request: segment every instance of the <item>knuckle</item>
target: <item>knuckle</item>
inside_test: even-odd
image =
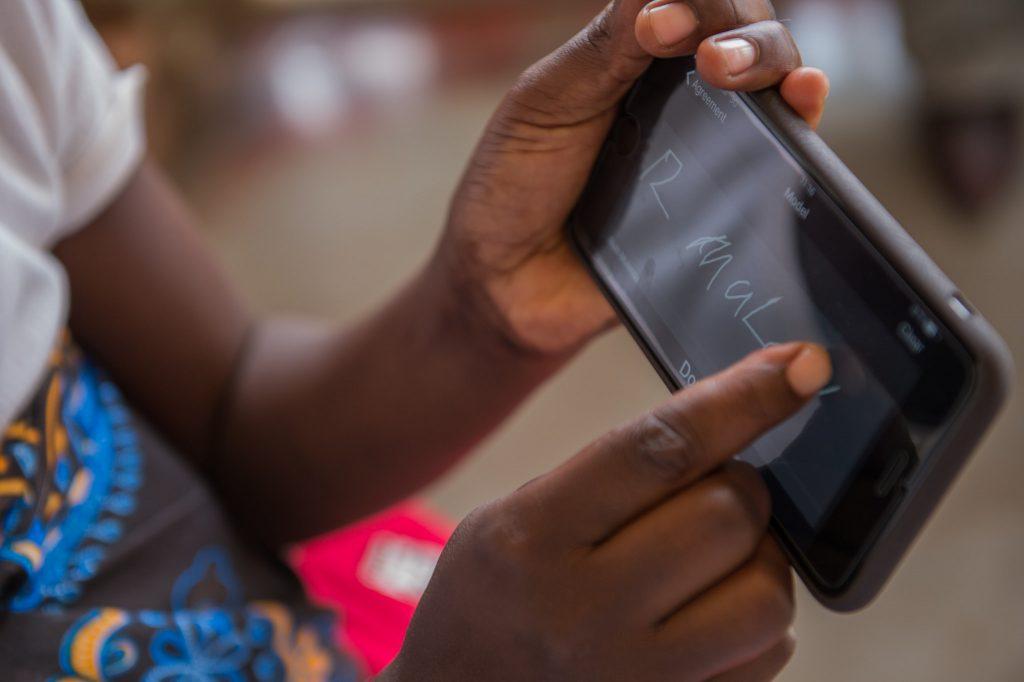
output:
[[[597,67],[593,72],[609,80],[607,84],[613,87],[629,86],[641,74],[647,64],[646,57],[633,52],[629,47],[634,39],[633,32],[634,22],[629,22],[629,29],[623,28],[626,24],[619,14],[625,3],[615,2],[608,5],[587,27],[578,37],[582,49],[578,51],[591,67]]]
[[[760,45],[762,57],[762,66],[769,69],[788,72],[800,66],[802,61],[799,49],[792,35],[786,26],[777,21],[765,21],[756,24],[754,37]]]
[[[460,539],[471,548],[475,563],[484,570],[490,572],[504,572],[510,570],[523,570],[531,562],[533,554],[533,543],[525,522],[519,513],[509,505],[498,502],[479,508],[473,511],[459,527]]]
[[[583,661],[593,658],[594,642],[591,630],[580,615],[572,617],[561,614],[545,628],[544,646],[542,654],[543,668],[559,674],[551,679],[569,679],[573,671],[580,671]]]
[[[559,113],[567,104],[559,99],[557,74],[561,67],[563,59],[561,53],[556,52],[533,64],[516,79],[505,101],[507,111],[502,113],[519,115],[530,120],[537,116],[551,116]]]
[[[729,38],[743,38],[755,44],[757,48],[756,66],[737,78],[748,84],[762,84],[762,88],[802,65],[802,59],[794,38],[783,24],[775,20],[763,20],[743,25],[717,35],[714,40],[702,43],[698,52],[698,64],[713,85],[727,88],[732,81],[724,77],[723,71],[726,67],[724,60],[716,51],[715,46]]]
[[[729,4],[734,15],[737,26],[742,26],[762,21],[775,19],[776,15],[772,3],[768,0],[730,0]]]
[[[486,505],[472,510],[459,524],[453,534],[448,546],[467,546],[478,549],[482,544],[486,535],[485,529],[489,522],[490,507]]]
[[[770,518],[770,497],[766,487],[755,470],[747,465],[736,462],[730,462],[724,466],[715,480],[716,493],[713,497],[718,508],[718,513],[729,521],[736,527],[750,532],[754,537],[759,538],[766,528]]]
[[[705,34],[712,35],[767,20],[775,18],[775,12],[770,0],[689,0],[698,16]]]
[[[520,78],[510,94],[504,113],[515,125],[516,134],[523,127],[548,135],[566,130],[612,112],[621,97],[643,72],[649,62],[644,56],[631,53],[616,19],[614,8],[609,6],[567,43],[528,69]]]
[[[779,646],[779,666],[784,667],[794,657],[798,644],[796,638],[788,633],[780,642]]]
[[[756,622],[761,623],[765,630],[775,634],[785,633],[795,620],[796,610],[792,586],[792,576],[789,570],[780,570],[766,563],[756,562],[752,566],[755,583],[751,596],[749,606],[752,619]]]
[[[727,2],[719,3],[725,13],[730,25],[734,27],[740,27],[759,22],[767,18],[774,18],[775,12],[769,0],[728,0]]]
[[[556,137],[565,115],[565,103],[558,100],[557,93],[540,79],[527,72],[515,83],[487,128],[484,144],[485,149],[507,152],[544,151],[560,142]]]
[[[612,13],[607,9],[599,14],[594,20],[589,23],[580,36],[582,43],[586,48],[584,52],[589,54],[590,58],[599,60],[608,53],[612,46],[613,41],[612,24]]]
[[[701,459],[704,447],[697,431],[685,414],[678,413],[669,418],[654,412],[639,422],[634,429],[632,451],[638,460],[640,465],[660,478],[671,481],[683,480],[691,470],[694,462]]]
[[[739,501],[738,497],[729,486],[720,486],[711,489],[710,493],[704,499],[704,518],[708,528],[714,530],[714,537],[717,542],[726,543],[737,550],[742,549],[743,556],[749,557],[755,550],[762,531],[752,518],[747,505]]]

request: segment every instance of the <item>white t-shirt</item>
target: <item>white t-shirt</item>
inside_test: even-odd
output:
[[[15,417],[32,396],[67,315],[67,288],[63,268],[48,252],[60,239],[85,226],[111,202],[141,162],[145,146],[140,102],[145,73],[139,68],[119,73],[107,51],[87,20],[77,0],[0,0],[0,431]]]

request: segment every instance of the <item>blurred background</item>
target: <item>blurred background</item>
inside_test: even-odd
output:
[[[153,151],[192,200],[208,238],[257,304],[266,310],[308,312],[352,321],[385,299],[426,257],[444,222],[448,197],[486,119],[517,72],[574,33],[600,6],[594,0],[216,0],[85,0],[85,5],[122,64],[143,62],[150,68],[149,122]],[[1024,61],[1024,4],[1018,0],[792,0],[777,5],[804,49],[805,62],[828,69],[834,90],[822,135],[1005,335],[1019,359],[1024,357],[1024,173],[1020,172]],[[803,593],[797,628],[801,646],[783,680],[1024,680],[1024,407],[1018,399],[999,423],[882,597],[866,611],[852,616],[829,615]],[[434,504],[456,517],[548,469],[594,437],[665,398],[664,388],[625,333],[616,332],[603,339],[535,397],[478,455],[429,493]]]

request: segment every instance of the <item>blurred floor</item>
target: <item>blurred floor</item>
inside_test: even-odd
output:
[[[209,147],[189,164],[187,184],[218,250],[255,300],[266,309],[321,313],[351,321],[380,302],[425,258],[443,224],[448,197],[481,128],[518,67],[549,43],[552,26],[565,35],[578,14],[566,13],[508,64],[496,63],[484,77],[418,75],[431,86],[375,109],[372,101],[336,112],[344,122],[341,133],[300,142],[271,135],[230,140],[230,148]],[[907,680],[911,681],[1018,680],[1024,677],[1024,547],[1024,457],[1024,404],[1017,400],[981,450],[881,599],[865,612],[851,616],[831,616],[801,593],[798,655],[782,679],[793,681]],[[1019,178],[1013,199],[978,220],[952,215],[922,165],[916,149],[908,88],[913,83],[885,8],[878,4],[852,19],[807,2],[792,27],[803,36],[809,62],[833,65],[834,94],[824,136],[1004,334],[1018,356],[1024,357],[1024,272],[1019,263],[1024,250],[1024,178]],[[539,394],[469,462],[430,492],[432,500],[456,516],[550,468],[594,437],[665,398],[665,390],[626,334],[617,331],[599,342]],[[861,44],[850,37],[870,32],[876,44],[853,69]],[[435,24],[402,29],[442,34]],[[272,98],[257,99],[259,106],[271,106]]]

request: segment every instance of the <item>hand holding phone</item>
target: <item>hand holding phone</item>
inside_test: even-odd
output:
[[[769,494],[754,469],[732,459],[749,444],[802,408],[831,378],[831,367],[825,350],[809,344],[789,344],[757,352],[734,367],[679,394],[657,410],[601,438],[552,473],[535,480],[508,497],[471,513],[449,542],[415,616],[400,655],[382,681],[424,680],[771,679],[786,663],[794,647],[788,632],[794,613],[791,572],[785,557],[766,533],[770,512]]]
[[[780,84],[787,101],[812,124],[820,118],[828,88],[827,78],[817,69],[800,68],[800,56],[784,25],[776,21],[769,0],[694,0],[670,3],[663,0],[620,0],[609,4],[581,33],[522,74],[487,126],[452,204],[449,223],[438,257],[458,286],[471,316],[480,317],[505,337],[511,347],[564,359],[616,320],[614,313],[574,253],[564,227],[614,119],[619,102],[655,57],[700,53],[706,76],[732,89],[751,90]],[[735,66],[737,58],[745,61],[742,71]]]

